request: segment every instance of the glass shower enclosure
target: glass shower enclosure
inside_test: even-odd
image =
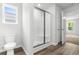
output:
[[[33,27],[33,46],[34,48],[40,46],[49,42],[50,40],[50,14],[47,12],[39,8],[35,7],[34,10],[34,14]]]

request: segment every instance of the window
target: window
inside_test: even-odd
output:
[[[69,31],[73,30],[74,28],[74,21],[72,20],[68,20],[67,23],[68,27],[67,25]]]
[[[17,17],[18,11],[17,7],[10,4],[3,4],[3,18],[2,22],[5,24],[17,24],[18,22],[18,17],[17,19],[18,15]]]

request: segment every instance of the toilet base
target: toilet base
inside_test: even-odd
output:
[[[8,50],[7,53],[7,55],[14,55],[14,50]]]

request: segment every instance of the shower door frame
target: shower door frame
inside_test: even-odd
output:
[[[32,47],[35,48],[42,45],[46,44],[46,39],[45,41],[46,37],[45,38],[46,34],[46,20],[45,22],[46,14],[45,13],[51,14],[51,13],[40,8],[36,7],[34,7],[34,8],[43,12],[44,20],[44,26],[43,24],[44,28],[44,42],[43,40],[44,43],[34,46]]]

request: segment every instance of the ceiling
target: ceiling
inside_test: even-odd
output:
[[[57,4],[60,8],[65,9],[70,7],[74,4],[72,3],[57,3]]]
[[[64,10],[65,9],[70,7],[74,5],[76,3],[55,3],[56,4],[61,8]],[[49,7],[53,4],[55,4],[53,3],[38,3],[42,5],[40,7],[44,8],[48,8]],[[38,7],[38,4],[34,4],[37,5]]]

